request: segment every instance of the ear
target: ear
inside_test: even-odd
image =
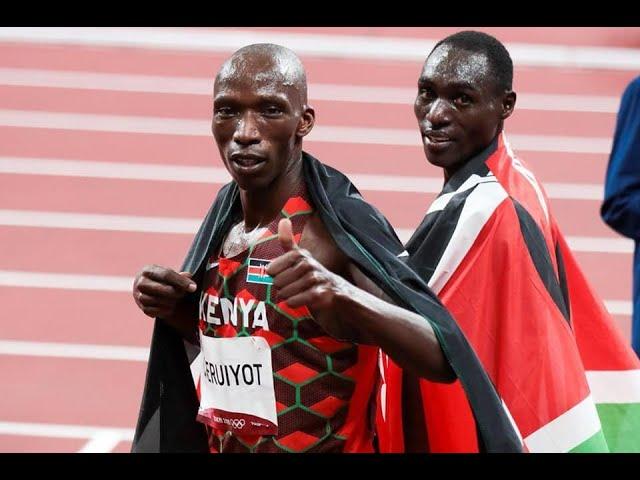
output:
[[[313,108],[309,106],[305,105],[303,111],[296,133],[297,136],[301,138],[309,134],[314,126],[315,120],[315,112]]]
[[[515,107],[517,94],[513,91],[509,91],[504,94],[502,101],[502,106],[501,119],[504,120],[511,116]]]

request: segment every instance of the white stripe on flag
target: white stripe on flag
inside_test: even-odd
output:
[[[428,214],[445,209],[451,199],[458,194],[468,190],[481,183],[486,183],[497,182],[496,178],[492,175],[487,177],[482,177],[476,174],[472,174],[456,191],[443,194],[438,197],[433,201],[428,210],[427,213]]]
[[[503,187],[497,181],[487,183],[480,183],[472,193],[468,196],[450,240],[437,265],[433,274],[428,283],[429,286],[437,295],[456,270],[472,246],[483,227],[497,208],[508,196]]]
[[[525,438],[525,443],[530,453],[566,453],[583,443],[601,430],[601,425],[593,399],[590,394],[588,397],[535,432]]]
[[[590,389],[594,400],[597,404],[604,403],[640,403],[640,370],[635,370],[613,371],[587,371],[586,374]]]
[[[505,134],[503,134],[504,145],[512,162],[512,165],[516,171],[518,171],[531,186],[536,194],[538,201],[544,212],[547,223],[549,220],[549,216],[547,203],[541,188],[533,173],[526,168],[524,166],[519,159],[515,156],[510,144]]]
[[[512,416],[509,409],[504,401],[504,399],[501,399],[503,408],[511,424],[519,439],[521,443],[523,443],[523,439],[521,433]]]

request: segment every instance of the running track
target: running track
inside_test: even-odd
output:
[[[257,41],[281,42],[299,52],[307,68],[311,99],[317,113],[317,125],[305,145],[312,154],[350,174],[367,198],[385,213],[405,240],[418,223],[441,184],[438,172],[424,160],[412,111],[415,84],[423,59],[435,41],[456,29],[446,28],[360,28],[148,29],[0,29],[0,298],[4,307],[0,323],[0,452],[123,452],[129,450],[143,385],[152,322],[137,311],[128,293],[133,275],[146,262],[178,267],[199,222],[226,176],[209,131],[211,81],[221,62],[238,46]],[[544,183],[557,217],[591,283],[604,300],[625,335],[629,337],[632,244],[602,225],[598,212],[619,97],[627,83],[640,71],[640,29],[484,28],[508,44],[516,65],[515,88],[519,95],[516,112],[507,125],[507,133],[516,150]]]

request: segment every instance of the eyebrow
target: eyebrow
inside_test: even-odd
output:
[[[474,90],[478,90],[478,87],[469,82],[465,81],[460,81],[462,82],[454,82],[450,84],[451,87],[463,89]]]
[[[285,94],[281,94],[279,95],[260,95],[260,100],[263,102],[272,102],[276,103],[285,102],[285,104],[288,100],[288,96]]]
[[[465,89],[474,91],[478,91],[480,89],[471,83],[466,81],[460,81],[458,82],[453,82],[448,84],[447,87],[450,88]],[[426,77],[420,77],[418,80],[418,85],[430,84],[434,83]]]
[[[277,103],[286,103],[288,99],[285,94],[268,94],[262,95],[258,93],[260,103],[270,103],[268,102]],[[218,95],[214,96],[213,101],[217,102],[235,101],[234,95],[231,95],[223,93],[219,93]]]

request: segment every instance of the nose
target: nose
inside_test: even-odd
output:
[[[426,111],[425,120],[435,129],[448,125],[451,121],[449,103],[439,97],[427,106]]]
[[[251,112],[247,112],[239,118],[236,124],[233,139],[237,143],[241,145],[250,145],[260,143],[260,135],[255,116]]]

